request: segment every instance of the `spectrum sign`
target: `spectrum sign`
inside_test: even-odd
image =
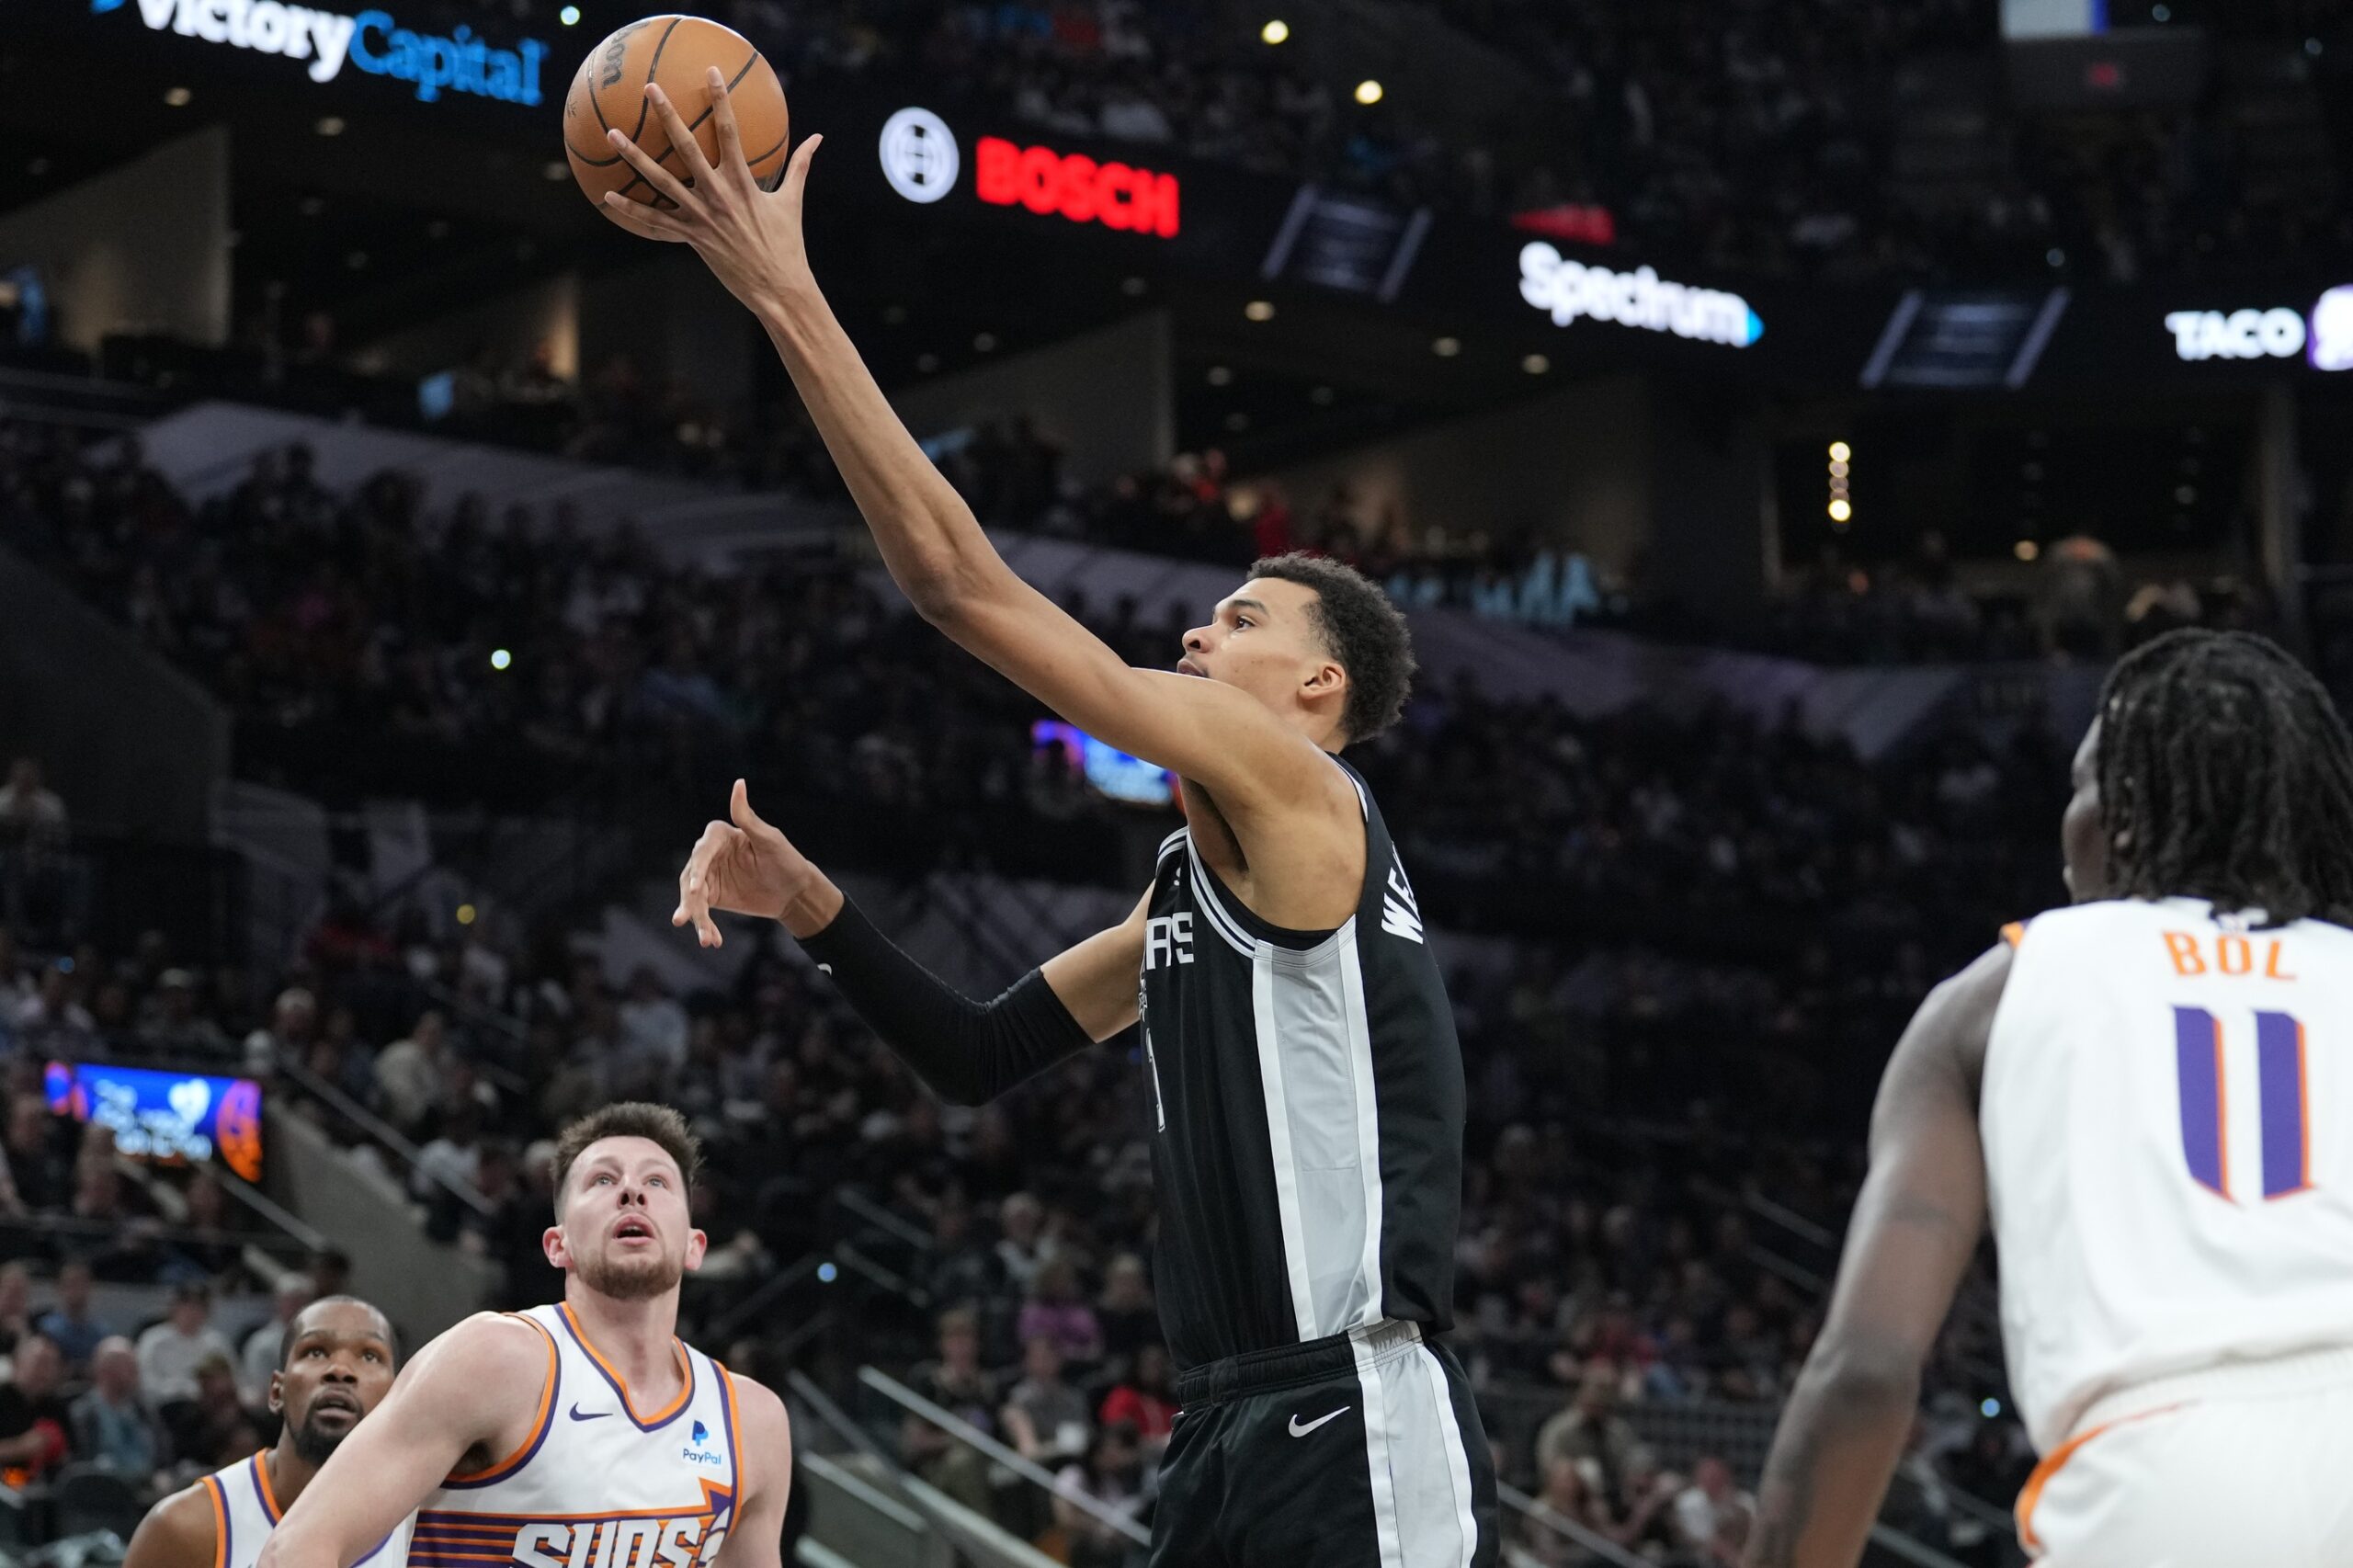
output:
[[[464,25],[447,36],[420,33],[400,26],[390,12],[373,8],[350,16],[274,0],[137,0],[138,10],[147,28],[308,62],[307,74],[318,84],[333,81],[347,62],[359,71],[412,84],[418,100],[435,102],[445,89],[525,106],[541,103],[540,68],[551,47],[538,40],[523,39],[512,49],[494,48]],[[91,0],[92,14],[103,15],[123,8],[130,0]]]
[[[1539,240],[1524,246],[1520,254],[1522,298],[1564,328],[1583,317],[1686,338],[1745,349],[1763,336],[1765,324],[1746,301],[1737,295],[1665,280],[1648,265],[1627,273],[1567,259],[1552,244]]]
[[[2330,372],[2353,370],[2353,285],[2333,289],[2324,295],[2308,316],[2290,308],[2223,312],[2182,311],[2167,314],[2165,326],[2175,335],[2177,357],[2185,362],[2200,363],[2219,359],[2248,361],[2303,358],[2316,369]]]

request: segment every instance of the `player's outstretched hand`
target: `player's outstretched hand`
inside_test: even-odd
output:
[[[776,191],[763,190],[749,171],[724,77],[715,66],[705,79],[719,150],[716,168],[704,155],[693,133],[660,85],[649,83],[644,90],[674,148],[684,179],[649,156],[619,129],[608,132],[611,144],[672,208],[638,203],[612,191],[603,199],[608,210],[622,226],[646,238],[691,244],[735,297],[754,308],[811,280],[802,233],[803,196],[812,158],[824,138],[811,135],[793,152]]]
[[[680,900],[672,918],[673,926],[694,926],[701,947],[723,947],[723,937],[711,916],[716,910],[767,918],[782,918],[789,906],[820,880],[818,869],[779,830],[763,821],[750,807],[745,781],[734,782],[730,803],[731,822],[711,821],[699,840],[679,877]]]

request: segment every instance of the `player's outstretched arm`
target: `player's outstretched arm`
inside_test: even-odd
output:
[[[721,911],[780,920],[832,978],[869,1026],[942,1097],[955,1104],[983,1104],[1042,1070],[1126,1028],[1137,1017],[1136,991],[1145,934],[1143,901],[1121,924],[1081,941],[984,1005],[964,997],[892,944],[788,837],[753,811],[745,781],[737,780],[731,794],[730,821],[710,823],[681,872],[673,926],[693,925],[704,947],[724,945],[712,914]]]
[[[780,1546],[792,1475],[792,1451],[789,1416],[779,1397],[764,1385],[729,1374],[741,1415],[743,1451],[736,1456],[744,1498],[733,1520],[715,1568],[782,1568]]]
[[[206,1483],[200,1481],[160,1502],[140,1522],[127,1549],[122,1568],[212,1568],[217,1540],[212,1498]]]
[[[1331,771],[1312,744],[1253,698],[1229,687],[1173,673],[1137,670],[1005,564],[966,505],[906,431],[828,306],[810,270],[802,235],[803,198],[816,136],[795,150],[776,193],[762,191],[747,169],[724,84],[715,69],[707,81],[721,155],[716,170],[704,158],[676,109],[656,86],[646,90],[684,165],[683,180],[614,131],[613,145],[676,210],[664,211],[608,195],[607,209],[624,226],[653,239],[688,243],[765,325],[869,525],[892,577],[924,617],[1069,722],[1111,744],[1206,786],[1229,815],[1324,798]]]
[[[1979,1243],[1987,1212],[1986,1180],[1976,1113],[1978,1082],[1992,1021],[2009,971],[2011,950],[2006,944],[1933,993],[1896,1049],[1881,1085],[1872,1119],[1870,1168],[1858,1202],[1827,1319],[1785,1410],[1765,1471],[1745,1561],[1748,1568],[1855,1568],[1915,1418],[1921,1370]]]
[[[498,1444],[538,1427],[549,1376],[548,1340],[531,1324],[511,1317],[485,1312],[465,1320],[426,1346],[402,1372],[383,1403],[346,1437],[266,1542],[257,1568],[348,1568],[378,1544],[474,1450],[484,1450],[494,1462],[508,1451]]]

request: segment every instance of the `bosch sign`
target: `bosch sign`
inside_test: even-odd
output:
[[[2165,327],[2175,335],[2177,357],[2185,361],[2290,359],[2305,356],[2315,369],[2331,372],[2353,369],[2353,285],[2328,290],[2308,316],[2292,309],[2174,312],[2165,317]]]
[[[983,137],[974,148],[975,190],[983,201],[996,206],[1021,206],[1040,215],[1056,213],[1074,222],[1097,223],[1116,231],[1174,237],[1180,224],[1180,185],[1176,176],[1154,173],[1116,161],[1100,162],[1080,153],[1063,154],[1043,146],[1022,148],[1002,138]]]
[[[524,39],[513,50],[494,48],[463,25],[448,36],[423,34],[400,26],[391,13],[374,8],[351,16],[271,0],[136,0],[141,17],[152,31],[172,30],[183,36],[308,62],[307,74],[321,85],[336,78],[347,61],[361,72],[413,84],[417,99],[435,102],[444,89],[528,106],[541,103],[540,71],[551,47],[539,40]],[[128,0],[92,0],[91,11],[102,15],[122,8]]]

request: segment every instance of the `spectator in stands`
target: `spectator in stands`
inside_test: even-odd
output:
[[[216,1279],[242,1267],[242,1240],[233,1233],[226,1189],[213,1170],[199,1167],[182,1190],[186,1208],[182,1233],[174,1238],[171,1248],[184,1265],[204,1278]]]
[[[1682,1546],[1688,1551],[1729,1563],[1735,1562],[1754,1512],[1754,1499],[1739,1490],[1727,1462],[1713,1455],[1701,1458],[1694,1467],[1690,1483],[1674,1501],[1674,1522]]]
[[[245,1335],[240,1353],[242,1395],[249,1403],[259,1404],[266,1402],[270,1376],[279,1369],[288,1324],[315,1298],[312,1281],[306,1275],[290,1271],[279,1277],[273,1290],[273,1315]]]
[[[20,1341],[34,1332],[31,1309],[31,1278],[28,1268],[20,1261],[0,1265],[0,1357],[12,1356]]]
[[[94,1273],[87,1260],[73,1256],[61,1264],[56,1279],[54,1305],[35,1322],[37,1330],[58,1345],[71,1372],[77,1373],[88,1368],[100,1343],[116,1336],[114,1327],[93,1311]]]
[[[1063,1360],[1053,1338],[1040,1336],[1025,1342],[1021,1378],[1011,1389],[1001,1417],[1009,1442],[1023,1457],[1042,1464],[1061,1463],[1080,1458],[1086,1449],[1090,1425],[1086,1401],[1063,1378]]]
[[[233,1359],[224,1352],[207,1355],[194,1369],[194,1392],[188,1398],[161,1403],[158,1416],[170,1434],[176,1453],[211,1467],[224,1465],[252,1451],[265,1425],[259,1412],[246,1406],[239,1392]]]
[[[65,805],[59,794],[46,787],[41,765],[38,759],[23,756],[12,763],[7,782],[0,788],[0,835],[26,841],[61,842],[67,834],[69,820]]]
[[[998,1212],[1000,1237],[996,1251],[1007,1279],[1017,1290],[1028,1293],[1051,1245],[1044,1236],[1044,1209],[1038,1199],[1029,1192],[1016,1192],[1006,1198]]]
[[[1567,1526],[1607,1536],[1617,1523],[1585,1476],[1595,1468],[1589,1462],[1561,1455],[1543,1467],[1543,1483],[1533,1499],[1534,1507],[1519,1528],[1520,1544],[1545,1568],[1581,1568],[1598,1560],[1570,1537],[1563,1527]]]
[[[104,1466],[129,1479],[143,1495],[155,1484],[168,1454],[168,1436],[141,1395],[136,1349],[128,1339],[112,1335],[99,1342],[90,1358],[91,1385],[69,1408],[74,1453],[78,1459]]]
[[[442,1131],[420,1151],[411,1184],[411,1197],[429,1203],[439,1199],[449,1184],[470,1188],[474,1187],[483,1154],[482,1115],[474,1106],[462,1103],[441,1119]]]
[[[952,1193],[934,1206],[932,1261],[926,1285],[933,1301],[954,1303],[975,1303],[995,1300],[1002,1291],[1005,1277],[999,1255],[975,1233],[971,1206],[961,1193]]]
[[[445,1017],[436,1008],[421,1012],[408,1036],[386,1047],[378,1056],[374,1069],[380,1112],[393,1127],[408,1134],[419,1130],[440,1099],[451,1063]]]
[[[1100,1329],[1105,1357],[1115,1369],[1124,1368],[1143,1346],[1159,1343],[1162,1332],[1159,1315],[1143,1259],[1132,1252],[1115,1256],[1106,1269],[1104,1288],[1094,1312]]]
[[[628,996],[616,1010],[620,1032],[610,1070],[613,1074],[612,1093],[624,1096],[659,1085],[686,1061],[688,1030],[686,1011],[667,992],[652,965],[640,965],[631,976]]]
[[[1037,1337],[1051,1339],[1065,1365],[1089,1369],[1103,1359],[1103,1335],[1094,1312],[1080,1295],[1076,1266],[1067,1256],[1055,1256],[1040,1265],[1017,1323],[1017,1336],[1025,1344]]]
[[[267,1077],[275,1072],[279,1062],[304,1062],[318,1025],[318,1006],[315,994],[307,987],[294,986],[283,990],[275,1000],[268,1026],[252,1030],[244,1042],[244,1068],[256,1076]]]
[[[198,1368],[214,1356],[233,1367],[233,1352],[227,1339],[210,1321],[212,1296],[210,1286],[201,1281],[188,1281],[175,1288],[167,1318],[145,1330],[137,1342],[140,1382],[153,1407],[162,1414],[174,1404],[193,1401],[198,1397]]]
[[[73,1189],[74,1148],[80,1133],[70,1118],[52,1114],[44,1095],[37,1089],[17,1092],[9,1100],[4,1149],[11,1186],[26,1206],[35,1211],[55,1211],[66,1206]]]
[[[62,1395],[64,1370],[63,1359],[54,1344],[35,1334],[20,1342],[14,1358],[14,1378],[0,1386],[0,1480],[20,1488],[45,1476],[65,1460],[71,1451],[72,1410]]]
[[[139,1026],[140,1042],[146,1051],[161,1057],[178,1059],[199,1064],[217,1062],[227,1056],[228,1040],[217,1022],[209,1015],[199,1010],[194,976],[187,968],[175,967],[164,970],[158,979],[156,992]]]
[[[1131,1373],[1108,1392],[1097,1415],[1104,1427],[1121,1422],[1133,1429],[1148,1453],[1156,1459],[1169,1438],[1178,1409],[1172,1392],[1170,1358],[1164,1345],[1154,1342],[1144,1345],[1134,1353]]]
[[[940,1314],[937,1323],[938,1358],[918,1365],[909,1373],[909,1386],[915,1392],[988,1436],[996,1433],[1000,1392],[996,1379],[981,1365],[979,1321],[971,1308],[960,1307]],[[923,1480],[986,1517],[992,1505],[985,1461],[977,1451],[921,1417],[910,1415],[902,1422],[902,1461]]]
[[[305,1263],[304,1271],[311,1282],[317,1299],[351,1294],[351,1259],[339,1248],[330,1246],[313,1252]]]
[[[1133,1520],[1144,1503],[1141,1455],[1135,1429],[1122,1422],[1107,1425],[1087,1446],[1084,1458],[1064,1467],[1058,1474],[1054,1490],[1054,1520],[1067,1544],[1070,1568],[1125,1568],[1134,1544],[1130,1537],[1097,1512],[1101,1510]]]
[[[1540,1430],[1534,1451],[1538,1473],[1550,1478],[1557,1460],[1588,1461],[1600,1474],[1599,1492],[1612,1498],[1622,1495],[1626,1481],[1643,1464],[1644,1449],[1631,1425],[1617,1412],[1619,1372],[1610,1363],[1597,1360],[1586,1367],[1573,1403],[1549,1419]]]

